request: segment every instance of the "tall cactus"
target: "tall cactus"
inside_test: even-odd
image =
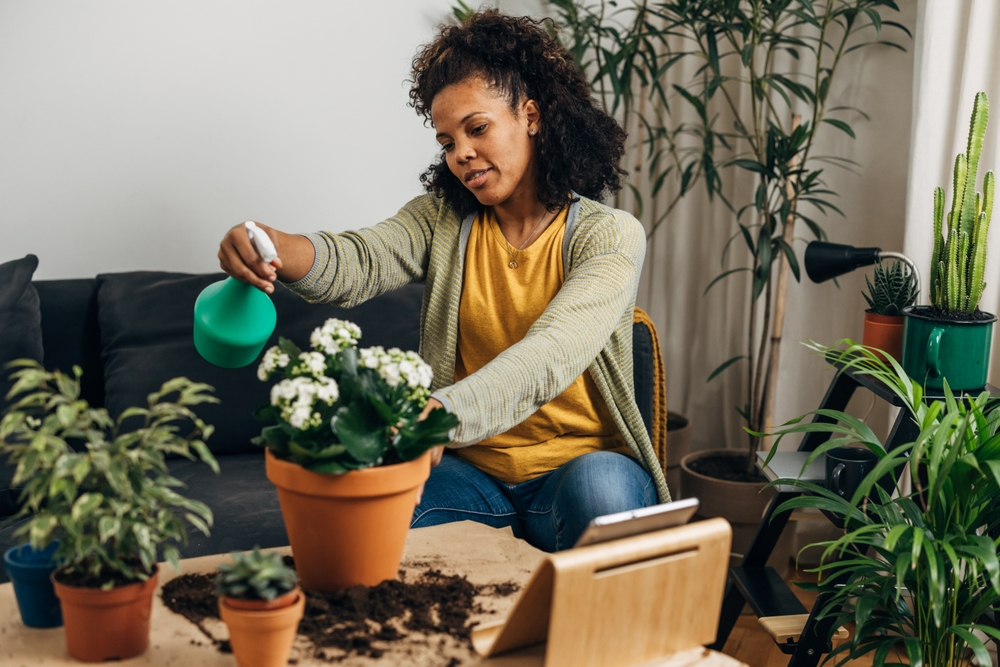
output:
[[[932,253],[930,294],[933,305],[942,311],[975,313],[984,288],[987,238],[994,200],[995,176],[991,170],[984,175],[982,193],[975,191],[979,161],[988,120],[988,99],[983,91],[976,95],[971,120],[966,153],[956,156],[953,174],[953,202],[950,210],[945,216],[945,191],[936,187],[934,194],[934,248]]]

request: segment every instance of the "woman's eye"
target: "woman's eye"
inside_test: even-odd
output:
[[[450,152],[454,145],[453,143],[449,143],[441,145],[442,150],[445,152]]]
[[[472,132],[473,135],[481,134],[487,128],[486,124],[485,124],[478,126],[473,129]]]

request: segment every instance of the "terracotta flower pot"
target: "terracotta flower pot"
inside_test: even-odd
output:
[[[906,318],[902,315],[894,316],[878,315],[866,309],[864,317],[863,345],[881,350],[888,354],[898,361],[902,359],[903,335]]]
[[[60,600],[68,652],[73,658],[85,662],[102,662],[110,660],[124,660],[144,653],[148,647],[149,640],[152,597],[157,585],[157,569],[146,582],[138,582],[104,591],[97,588],[76,587],[60,583],[53,573],[53,579],[56,595]]]
[[[297,589],[270,602],[259,600],[245,600],[227,597],[219,598],[220,616],[229,628],[231,649],[239,667],[283,667],[287,662],[305,606],[305,595]]]
[[[266,456],[267,477],[276,487],[300,582],[303,589],[330,592],[358,585],[373,586],[387,579],[395,579],[416,501],[417,488],[428,478],[430,470],[430,453],[409,462],[360,470],[338,475],[311,472],[292,462],[275,458],[268,449]]]

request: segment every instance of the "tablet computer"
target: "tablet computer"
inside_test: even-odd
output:
[[[700,506],[697,498],[689,498],[673,502],[656,505],[644,508],[597,517],[590,522],[573,547],[580,547],[642,534],[687,523]]]

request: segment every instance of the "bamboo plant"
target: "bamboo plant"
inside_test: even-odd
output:
[[[988,119],[988,98],[983,91],[976,95],[971,118],[966,153],[957,155],[953,172],[953,200],[951,209],[945,217],[945,192],[940,186],[934,190],[934,245],[931,268],[931,302],[941,311],[973,315],[976,311],[985,286],[986,243],[993,207],[996,178],[991,170],[984,175],[982,193],[975,191],[979,160]],[[945,218],[948,226],[944,230]]]

